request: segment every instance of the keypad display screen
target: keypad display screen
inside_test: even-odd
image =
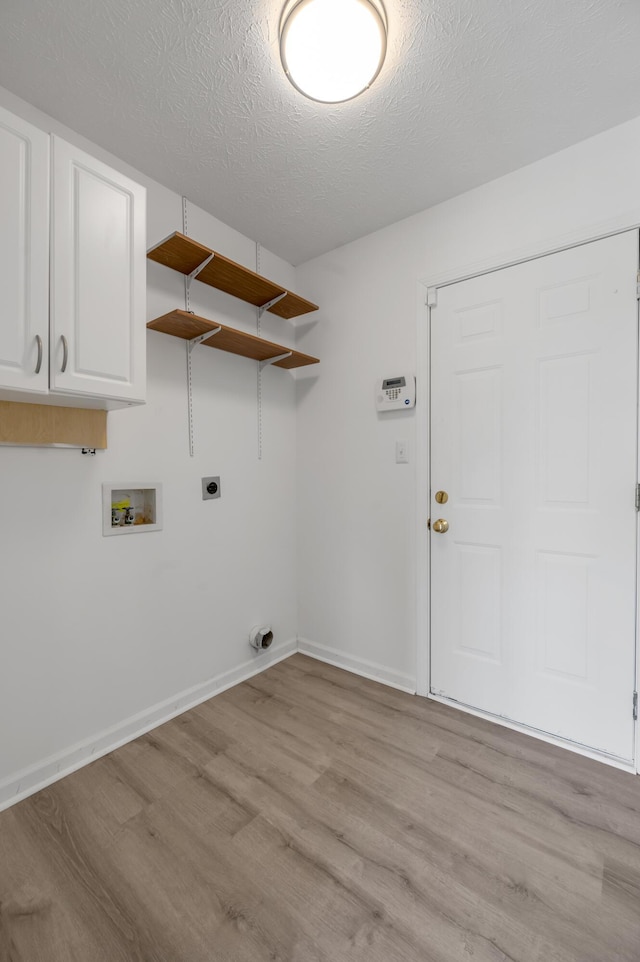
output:
[[[383,390],[396,389],[406,386],[406,382],[405,377],[399,377],[395,378],[385,379],[383,382]]]

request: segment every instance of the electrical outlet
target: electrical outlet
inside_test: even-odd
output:
[[[220,476],[216,476],[214,477],[208,477],[202,478],[202,499],[205,500],[218,499],[221,495]]]

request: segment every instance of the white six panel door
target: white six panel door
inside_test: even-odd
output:
[[[49,136],[0,107],[0,382],[3,387],[38,393],[46,393],[48,389],[49,267]]]
[[[431,533],[431,689],[434,693],[628,761],[634,759],[632,697],[634,687],[636,612],[636,534],[638,306],[636,295],[638,232],[629,232],[440,289],[432,317],[431,518],[450,522],[446,534]],[[447,491],[448,503],[435,503],[436,491]]]
[[[59,138],[53,138],[53,210],[51,318],[52,345],[51,356],[51,389],[56,392],[136,400],[145,400],[146,298],[146,217],[144,188]]]

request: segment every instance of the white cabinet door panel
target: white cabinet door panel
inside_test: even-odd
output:
[[[0,107],[0,388],[15,389],[37,393],[46,393],[48,389],[49,259],[49,136]]]
[[[145,399],[146,311],[145,189],[58,138],[54,138],[53,157],[54,199],[53,207],[51,387],[53,391],[136,401]]]

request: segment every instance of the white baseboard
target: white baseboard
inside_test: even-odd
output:
[[[184,691],[97,734],[12,775],[0,782],[0,811],[12,805],[93,761],[229,688],[260,673],[269,667],[289,657],[298,650],[297,639],[291,639],[255,656],[235,668]]]
[[[396,672],[380,664],[355,656],[347,654],[339,650],[302,638],[298,638],[298,649],[300,653],[394,688],[412,694],[416,694],[416,678]]]
[[[414,678],[398,673],[378,664],[305,639],[291,639],[253,657],[231,670],[214,677],[202,684],[188,689],[129,718],[0,781],[0,812],[31,795],[214,696],[256,675],[299,651],[311,657],[397,689],[413,694],[416,690]]]

